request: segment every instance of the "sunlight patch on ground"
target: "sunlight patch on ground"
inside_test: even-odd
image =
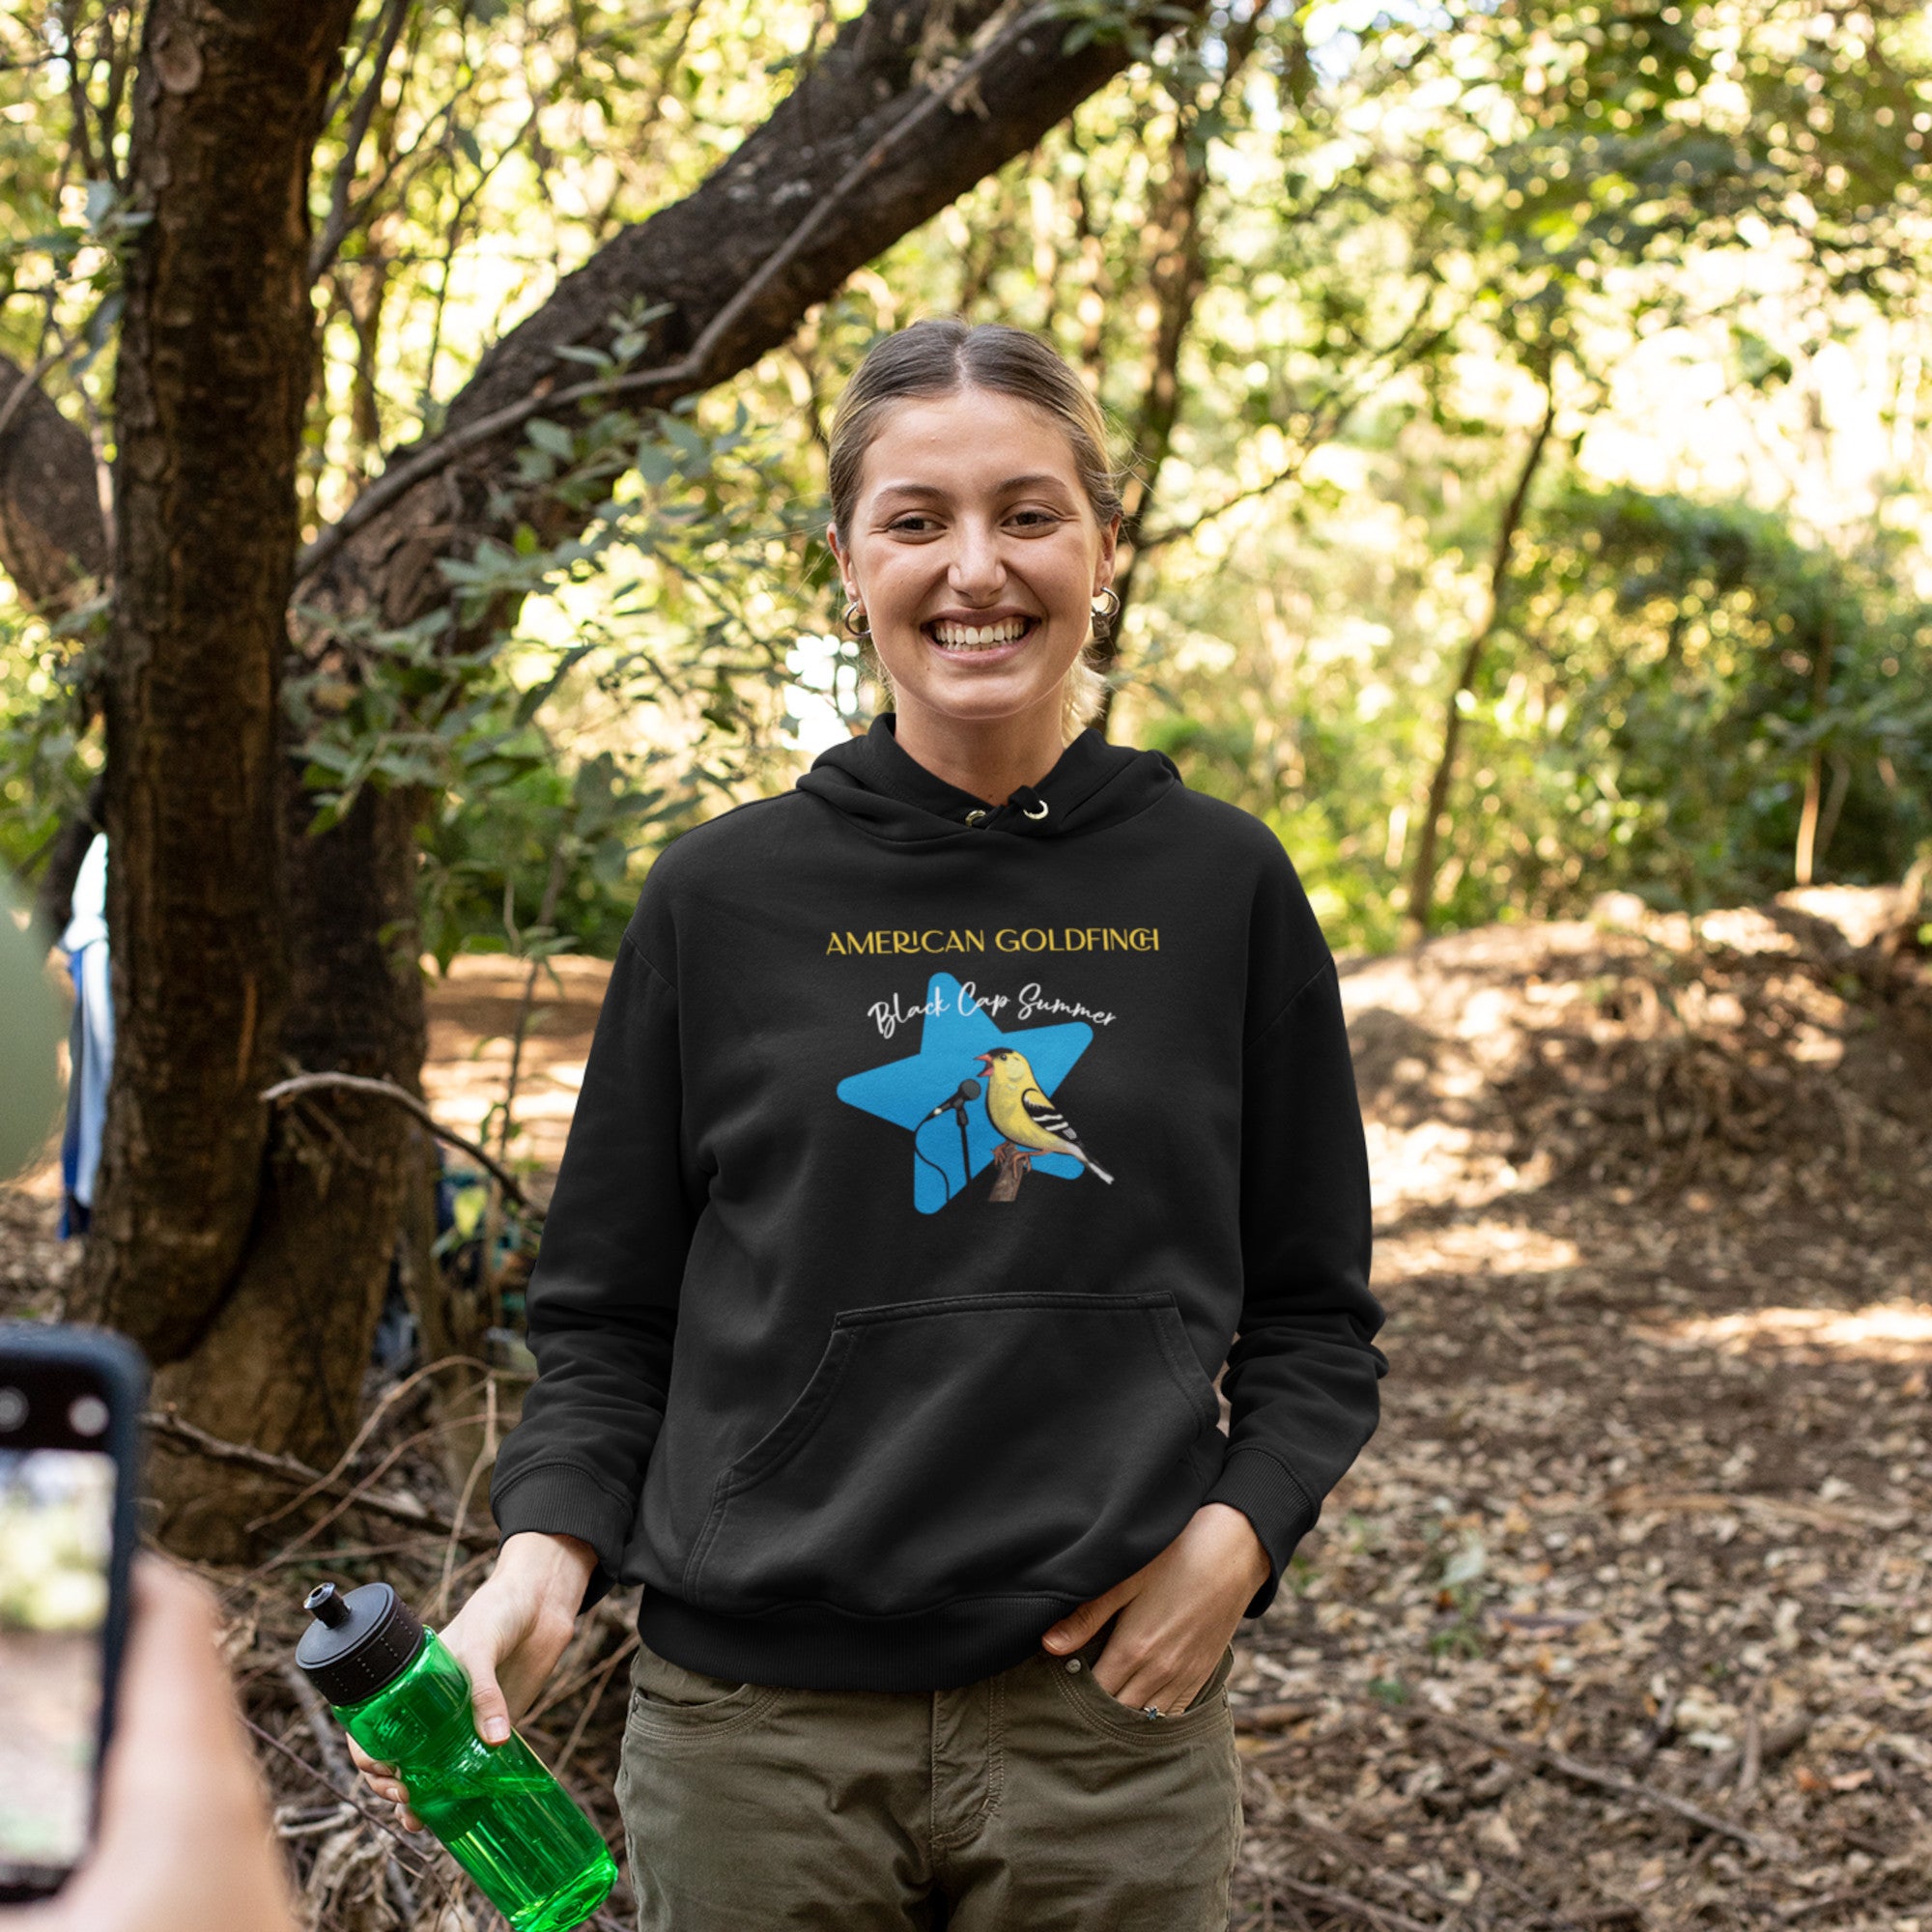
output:
[[[528,971],[524,962],[501,955],[470,955],[454,959],[448,977],[432,981],[427,994],[431,1051],[423,1074],[424,1095],[439,1122],[474,1138],[487,1123],[493,1151],[510,1059],[511,1045]],[[562,954],[540,979],[522,1059],[515,1113],[519,1130],[509,1146],[512,1158],[535,1162],[534,1191],[546,1198],[559,1161],[583,1080],[587,1051],[611,969],[609,962]]]
[[[1645,1337],[1667,1345],[1712,1347],[1735,1355],[1758,1349],[1816,1350],[1840,1356],[1888,1361],[1932,1360],[1932,1306],[1915,1302],[1894,1302],[1849,1310],[1777,1306],[1747,1310],[1719,1317],[1696,1318],[1638,1331]]]
[[[1378,1235],[1375,1246],[1375,1273],[1378,1280],[1447,1271],[1461,1272],[1548,1273],[1580,1265],[1583,1258],[1575,1241],[1499,1220],[1488,1219],[1409,1233]]]

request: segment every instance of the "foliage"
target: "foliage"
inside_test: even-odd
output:
[[[1065,6],[1071,35],[1139,34],[1149,59],[821,305],[792,342],[694,407],[642,418],[615,409],[576,436],[536,420],[520,457],[582,520],[446,566],[448,606],[410,631],[351,624],[290,677],[290,718],[322,829],[368,783],[422,793],[424,925],[434,951],[611,944],[652,848],[723,805],[789,782],[810,698],[822,735],[866,716],[818,530],[830,403],[878,331],[943,310],[1042,328],[1075,360],[1135,451],[1136,545],[1109,729],[1174,754],[1190,781],[1255,810],[1280,832],[1337,943],[1379,949],[1401,937],[1406,875],[1459,661],[1482,624],[1500,514],[1547,400],[1557,430],[1511,555],[1493,637],[1470,693],[1443,838],[1438,912],[1447,924],[1572,909],[1612,885],[1693,906],[1786,885],[1814,746],[1825,781],[1821,877],[1895,878],[1925,838],[1923,383],[1924,144],[1932,126],[1932,37],[1918,9],[1830,13],[1810,0],[1452,7],[1417,15],[1349,6],[1219,10],[1179,35],[1160,7]],[[300,489],[311,535],[399,448],[428,434],[491,340],[614,232],[691,188],[796,80],[852,11],[719,0],[644,14],[577,0],[372,0],[356,28],[318,156],[311,209],[321,355]],[[0,221],[0,340],[107,450],[117,257],[140,217],[122,199],[134,12],[117,0],[26,0],[0,28],[0,133],[13,186]],[[0,645],[0,853],[27,869],[100,755],[77,642],[20,620]],[[620,374],[643,339],[638,315],[614,354],[564,349],[563,381]],[[1876,398],[1878,456],[1835,424],[1842,394]],[[1675,407],[1653,402],[1662,344],[1675,349]],[[1827,626],[1834,641],[1822,700],[1811,670]]]
[[[17,875],[32,876],[51,845],[63,817],[80,809],[101,759],[99,736],[86,730],[87,705],[83,696],[94,662],[89,640],[98,638],[104,612],[95,605],[53,624],[10,604],[0,605],[0,861]]]
[[[1805,765],[1815,748],[1842,778],[1826,848],[1833,878],[1866,885],[1899,878],[1932,827],[1932,609],[1899,588],[1894,544],[1848,560],[1796,542],[1780,520],[1749,510],[1618,490],[1573,489],[1548,508],[1525,578],[1524,652],[1476,701],[1497,780],[1511,794],[1518,849],[1562,843],[1579,877],[1613,881],[1661,905],[1706,906],[1766,897],[1788,882]],[[1524,855],[1527,897],[1554,897]],[[1815,688],[1822,653],[1829,676],[1822,702]]]

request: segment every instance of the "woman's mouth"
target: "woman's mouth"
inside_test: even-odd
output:
[[[932,621],[921,626],[923,635],[944,653],[962,656],[1002,651],[1023,642],[1038,627],[1039,619],[1029,616],[1012,616],[975,625],[947,619]]]

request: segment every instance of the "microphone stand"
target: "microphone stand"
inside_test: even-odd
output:
[[[962,1191],[971,1181],[970,1151],[965,1114],[968,1103],[980,1095],[981,1089],[978,1080],[969,1077],[961,1081],[953,1094],[934,1108],[926,1118],[926,1122],[949,1111],[953,1113],[958,1126],[962,1156]],[[948,1201],[956,1198],[948,1181]],[[918,1153],[917,1130],[914,1145]],[[936,1163],[927,1160],[927,1164],[937,1167]]]

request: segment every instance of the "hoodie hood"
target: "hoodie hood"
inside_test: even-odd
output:
[[[894,712],[876,715],[868,731],[823,752],[795,786],[826,801],[873,837],[895,842],[974,838],[988,831],[1034,838],[1064,838],[1101,829],[1137,815],[1183,781],[1167,754],[1110,744],[1091,726],[1083,728],[1037,785],[1020,785],[997,808],[931,773],[898,746]]]

